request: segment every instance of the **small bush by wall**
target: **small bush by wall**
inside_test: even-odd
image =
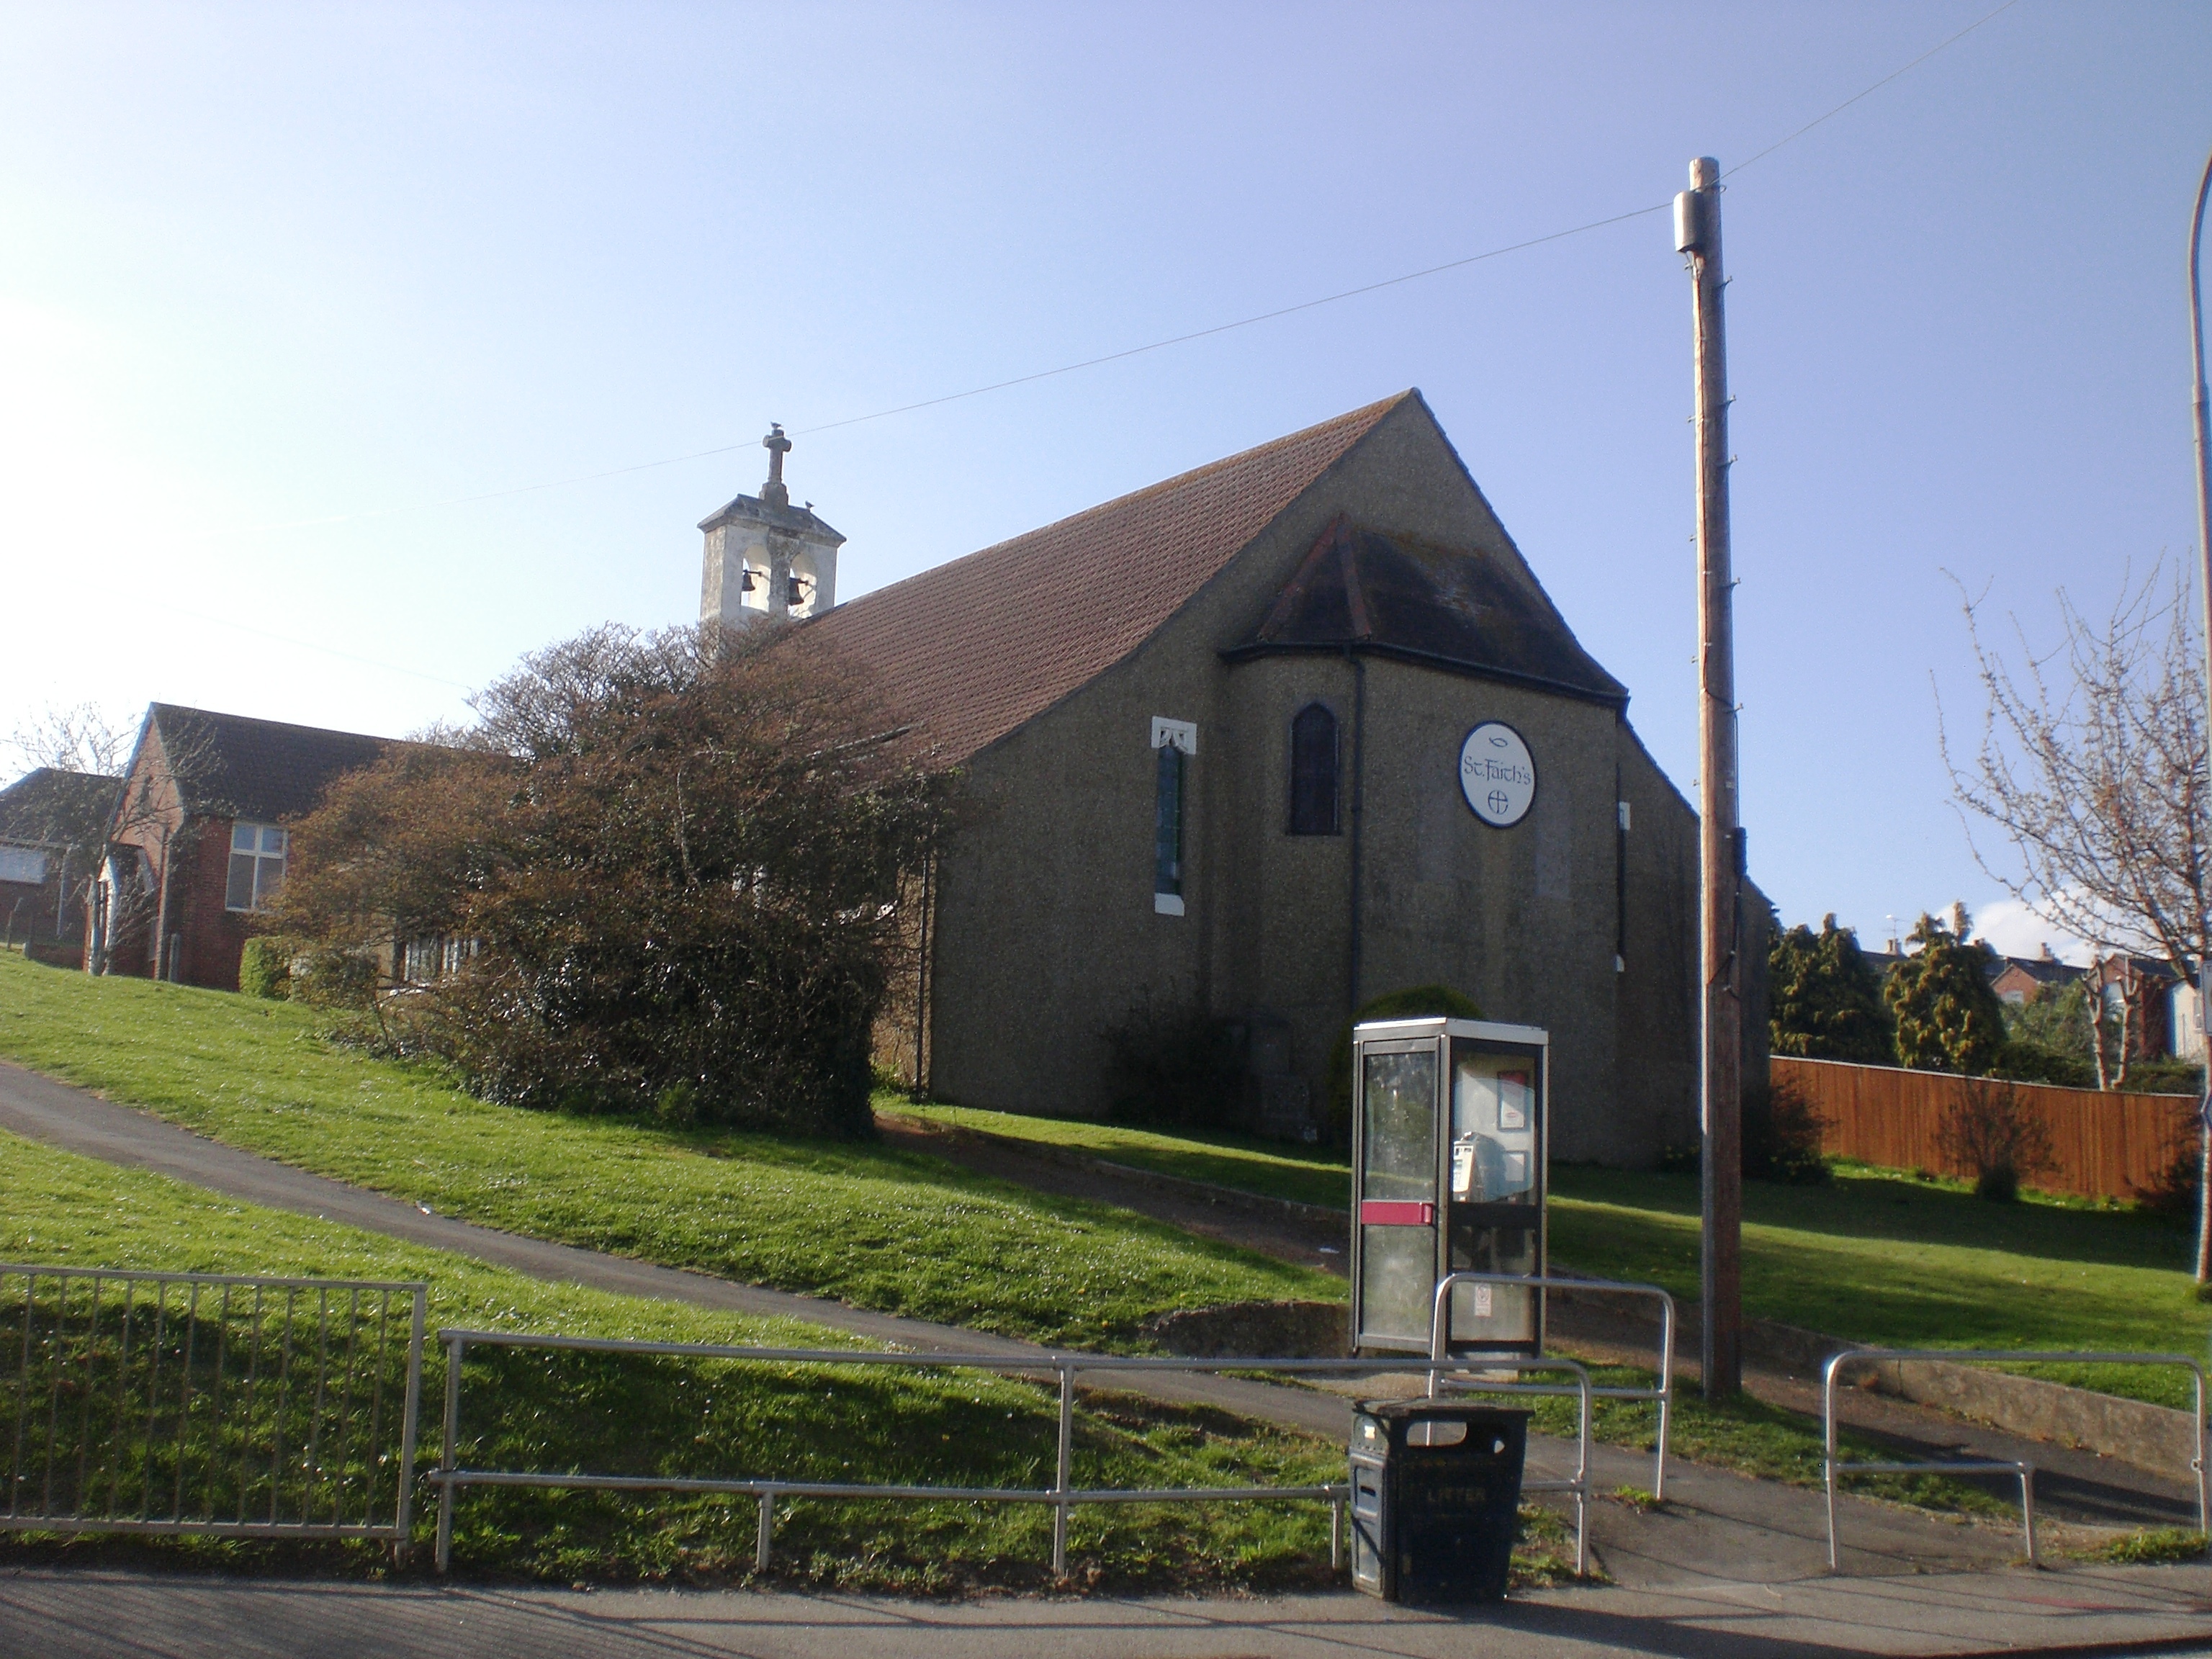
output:
[[[250,938],[242,949],[240,973],[240,990],[243,994],[270,1000],[283,1000],[290,995],[291,963],[294,949],[290,942],[270,936]]]
[[[1486,1018],[1479,1006],[1464,994],[1444,985],[1431,984],[1384,994],[1363,1005],[1341,1028],[1328,1060],[1328,1132],[1334,1145],[1348,1146],[1351,1136],[1352,1029],[1357,1024],[1378,1020],[1438,1016],[1474,1020]]]

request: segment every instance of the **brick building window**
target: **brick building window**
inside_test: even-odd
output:
[[[0,848],[0,881],[28,884],[42,884],[46,879],[46,854],[34,848]]]
[[[1301,709],[1291,722],[1291,751],[1289,834],[1301,836],[1326,836],[1338,833],[1339,759],[1337,721],[1330,709],[1316,702]]]
[[[288,849],[288,833],[279,826],[240,822],[234,823],[226,893],[226,908],[235,912],[264,908],[283,880]]]
[[[1152,723],[1152,740],[1156,757],[1155,860],[1154,908],[1157,915],[1184,915],[1185,804],[1187,765],[1196,747],[1196,727],[1189,722],[1155,717]]]

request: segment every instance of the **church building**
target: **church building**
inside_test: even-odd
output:
[[[929,882],[905,1006],[884,1022],[902,1068],[941,1100],[1028,1112],[1101,1116],[1109,1108],[1109,1033],[1210,1020],[1236,1036],[1252,1125],[1295,1139],[1325,1132],[1329,1054],[1352,1010],[1384,992],[1442,983],[1472,997],[1489,1019],[1547,1027],[1553,1040],[1553,1157],[1638,1165],[1696,1136],[1697,818],[1627,723],[1628,691],[1578,644],[1417,391],[1405,392],[836,605],[837,532],[787,498],[781,428],[770,435],[771,480],[708,518],[702,621],[730,626],[798,617],[808,640],[862,665],[963,787],[961,819]],[[1747,960],[1763,1005],[1764,905],[1747,891]],[[1744,1021],[1759,1050],[1747,1079],[1764,1078],[1764,1006]]]

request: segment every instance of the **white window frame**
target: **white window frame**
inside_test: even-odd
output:
[[[235,915],[263,909],[282,884],[289,860],[289,832],[282,826],[246,820],[234,820],[233,824],[226,875],[226,910]],[[238,860],[250,859],[252,867],[246,873],[246,903],[234,902],[239,876]]]

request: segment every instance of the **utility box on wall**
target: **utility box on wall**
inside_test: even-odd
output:
[[[1354,1027],[1352,1325],[1355,1351],[1429,1351],[1437,1285],[1449,1272],[1477,1272],[1541,1277],[1547,1270],[1546,1211],[1548,1108],[1548,1034],[1537,1028],[1442,1018],[1369,1022]],[[1537,1355],[1542,1349],[1543,1297],[1525,1285],[1459,1285],[1452,1290],[1447,1322],[1447,1351],[1452,1354]]]

